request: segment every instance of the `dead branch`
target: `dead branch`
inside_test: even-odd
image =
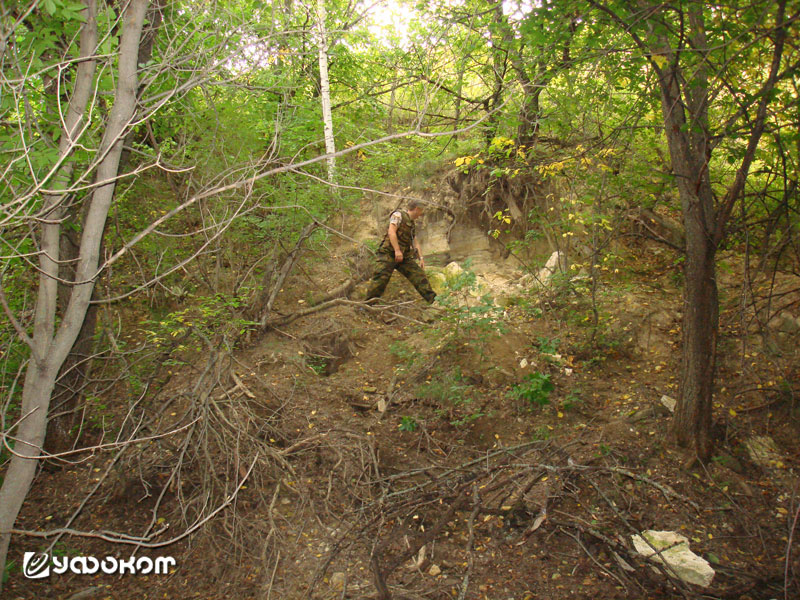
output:
[[[32,531],[12,529],[8,532],[14,535],[22,535],[46,538],[56,535],[70,535],[78,537],[84,537],[101,539],[105,541],[122,544],[128,544],[146,548],[156,548],[168,546],[185,538],[197,531],[233,502],[255,466],[258,456],[251,464],[245,476],[240,481],[234,491],[215,509],[203,518],[199,519],[191,526],[176,536],[167,540],[159,542],[150,542],[169,528],[168,524],[152,534],[139,537],[126,534],[108,531],[85,531],[63,528],[47,531]]]
[[[468,533],[467,550],[469,554],[467,569],[463,577],[458,600],[465,600],[470,578],[474,565],[475,552],[474,551],[474,541],[475,537],[474,524],[481,507],[479,490],[476,482],[473,482],[473,507],[468,520]]]

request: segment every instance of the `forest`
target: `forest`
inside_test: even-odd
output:
[[[445,598],[472,599],[658,598],[761,599],[800,597],[800,196],[800,5],[786,0],[636,0],[279,0],[0,0],[0,537],[1,593],[10,598]],[[425,206],[418,228],[425,271],[438,297],[429,308],[398,272],[377,303],[364,297],[390,213],[411,201]]]

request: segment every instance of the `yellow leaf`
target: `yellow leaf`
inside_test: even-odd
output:
[[[729,411],[730,416],[733,417],[737,416],[737,412],[732,408],[730,408]]]
[[[657,64],[659,68],[663,68],[666,63],[667,63],[667,59],[665,56],[659,55],[653,55],[652,58],[653,62]]]

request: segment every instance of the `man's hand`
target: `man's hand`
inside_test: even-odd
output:
[[[403,261],[404,256],[401,250],[397,249],[399,250],[395,250],[395,262],[399,263]]]
[[[425,268],[424,258],[420,255],[419,260],[420,267],[423,269]]]

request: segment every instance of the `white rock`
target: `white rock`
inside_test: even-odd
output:
[[[708,587],[711,583],[715,574],[708,562],[690,550],[687,538],[675,532],[647,530],[642,532],[642,536],[632,535],[632,541],[639,554],[656,562],[668,565],[667,571],[672,573],[683,581],[704,587]],[[655,553],[660,550],[660,554]]]
[[[551,255],[544,267],[544,268],[549,270],[551,273],[563,266],[563,255],[558,251],[554,251]]]
[[[546,285],[554,273],[558,270],[565,270],[565,261],[564,256],[559,252],[557,251],[552,253],[544,267],[539,270],[536,279],[536,285]]]
[[[437,576],[442,573],[441,572],[441,568],[437,565],[433,564],[430,568],[428,572],[429,576]]]
[[[662,395],[660,401],[670,412],[674,413],[676,407],[677,401],[673,398],[666,395]]]
[[[519,365],[522,369],[526,368],[528,365],[529,364],[527,359],[525,358],[524,358],[520,361]]]
[[[456,277],[463,272],[462,268],[459,264],[455,262],[451,262],[445,267],[443,271],[445,275],[449,280]]]
[[[769,436],[756,436],[747,440],[745,443],[749,456],[754,463],[764,467],[774,467],[776,463],[782,459],[780,452],[774,440]]]

